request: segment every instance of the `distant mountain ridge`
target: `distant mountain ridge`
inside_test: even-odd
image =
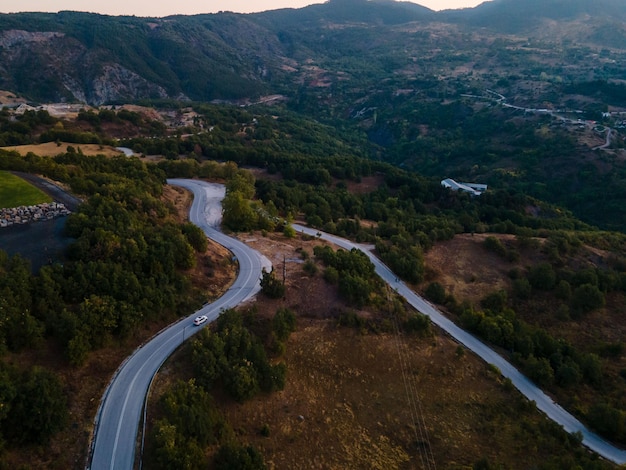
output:
[[[449,20],[458,21],[469,25],[486,27],[505,32],[521,32],[537,26],[542,20],[567,21],[583,18],[599,18],[626,21],[626,2],[618,0],[493,0],[481,4],[474,8],[442,13]]]
[[[385,39],[402,25],[452,24],[464,28],[486,28],[503,33],[530,34],[539,29],[547,35],[545,22],[587,22],[584,40],[615,47],[626,42],[626,1],[611,0],[494,0],[470,9],[437,12],[413,3],[388,0],[332,0],[299,9],[284,9],[252,14],[225,13],[161,18],[116,17],[76,12],[0,14],[0,89],[12,91],[35,101],[80,101],[96,105],[106,103],[144,99],[238,100],[275,92],[292,91],[300,77],[293,72],[302,68],[306,61],[335,56],[346,57],[374,44],[380,57],[399,55],[397,49],[385,51]],[[333,41],[342,41],[355,45],[352,51]]]

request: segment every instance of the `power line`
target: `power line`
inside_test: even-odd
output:
[[[409,408],[412,423],[413,431],[421,462],[422,468],[427,470],[436,469],[436,466],[425,418],[418,390],[418,385],[415,378],[410,372],[410,352],[401,334],[396,314],[393,312],[389,289],[388,290],[388,297],[390,309],[390,313],[394,328],[395,342],[404,386]]]

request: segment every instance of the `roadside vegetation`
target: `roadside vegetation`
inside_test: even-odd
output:
[[[156,469],[186,468],[192,470],[206,468],[210,460],[211,468],[220,469],[244,468],[251,470],[267,469],[262,455],[255,447],[239,441],[232,424],[227,421],[211,394],[220,391],[236,402],[242,403],[262,394],[266,395],[284,389],[286,377],[286,367],[284,363],[270,363],[270,353],[274,362],[285,349],[277,347],[287,341],[294,328],[295,318],[293,312],[285,309],[277,311],[271,322],[257,316],[254,309],[245,312],[230,310],[223,313],[216,322],[215,329],[206,328],[184,349],[190,352],[194,378],[187,381],[179,381],[164,392],[159,399],[155,415],[151,416],[151,431],[149,437],[149,452],[146,456],[146,464]],[[211,448],[211,458],[207,460],[206,451]]]

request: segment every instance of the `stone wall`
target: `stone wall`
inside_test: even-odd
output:
[[[52,202],[31,206],[22,206],[14,208],[4,208],[0,209],[0,227],[6,227],[17,224],[25,224],[38,221],[50,220],[56,217],[66,216],[72,213],[66,208],[64,204],[56,202]]]

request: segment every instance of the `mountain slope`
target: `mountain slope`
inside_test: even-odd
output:
[[[412,3],[387,0],[331,0],[301,9],[285,9],[245,15],[229,13],[161,18],[116,17],[74,12],[61,12],[57,14],[32,13],[0,15],[0,87],[35,101],[80,101],[94,104],[162,98],[201,100],[254,98],[265,93],[282,93],[293,96],[304,83],[321,81],[304,77],[314,66],[336,75],[345,74],[378,82],[399,74],[414,73],[410,66],[435,54],[448,62],[457,58],[459,47],[467,47],[467,41],[448,41],[450,31],[459,28],[490,41],[490,35],[515,33],[547,40],[562,40],[622,48],[626,42],[626,3],[615,0],[495,0],[471,9],[436,12]]]
[[[11,90],[40,101],[76,100],[97,104],[114,101],[148,98],[190,98],[200,100],[220,98],[236,98],[258,94],[264,87],[262,81],[267,68],[264,59],[280,60],[280,51],[272,48],[273,44],[279,47],[279,43],[266,31],[240,15],[218,15],[161,19],[147,19],[105,16],[63,11],[57,15],[28,14],[0,15],[0,88]],[[245,41],[237,40],[237,31],[246,30]]]
[[[566,22],[582,19],[587,20],[591,18],[615,21],[626,21],[626,2],[618,0],[493,0],[480,4],[476,8],[442,12],[442,16],[450,21],[460,22],[471,26],[486,27],[505,32],[518,33],[534,29],[546,21]]]

